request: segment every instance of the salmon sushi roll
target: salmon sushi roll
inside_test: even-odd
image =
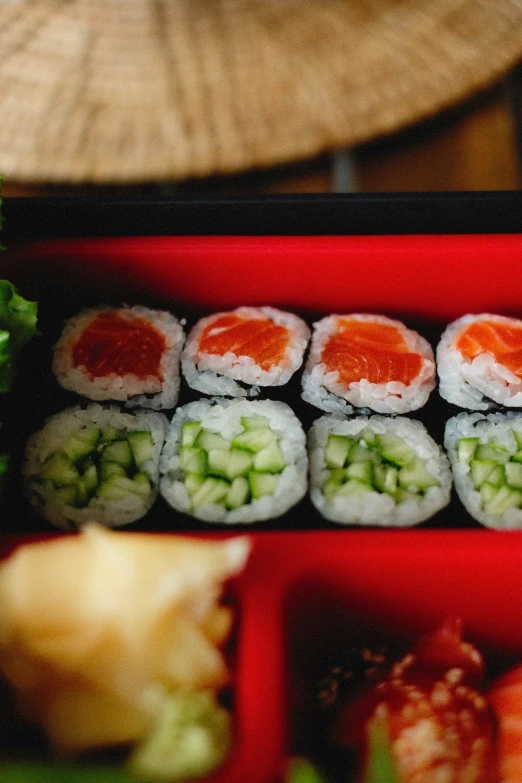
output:
[[[435,385],[435,362],[431,346],[423,337],[400,322],[383,316],[365,314],[330,315],[315,324],[309,358],[303,376],[303,399],[326,412],[352,413],[353,407],[368,408],[379,413],[406,413],[424,406]]]
[[[496,739],[496,749],[498,761],[499,773],[498,783],[519,783],[522,779],[522,665],[518,665],[492,683],[487,693],[488,699],[494,713],[497,722]]]
[[[450,324],[443,334],[437,349],[437,363],[440,395],[450,403],[472,410],[489,410],[496,404],[511,407],[522,407],[522,320],[487,313],[476,315],[466,315]]]
[[[259,386],[279,386],[287,383],[303,361],[303,356],[310,337],[310,330],[304,321],[296,315],[270,307],[241,307],[229,312],[221,312],[201,319],[190,332],[182,357],[182,371],[190,387],[205,394],[235,397],[256,396]]]
[[[68,321],[55,347],[53,359],[53,370],[60,385],[89,399],[99,401],[125,401],[126,407],[138,406],[157,410],[172,408],[176,405],[180,388],[179,370],[180,358],[185,335],[180,323],[170,312],[153,310],[140,306],[128,307],[119,308],[102,307],[85,310]]]

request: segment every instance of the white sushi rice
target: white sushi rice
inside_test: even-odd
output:
[[[24,473],[29,499],[39,513],[57,527],[67,530],[79,528],[85,524],[94,521],[109,527],[119,527],[130,523],[142,517],[152,505],[158,493],[159,461],[168,424],[168,418],[162,413],[138,410],[132,413],[121,412],[117,406],[103,406],[97,403],[92,403],[86,407],[76,406],[62,411],[50,417],[41,430],[31,436],[26,446]],[[66,504],[57,496],[51,481],[36,480],[46,459],[61,449],[68,437],[83,427],[115,428],[124,432],[146,430],[151,432],[154,444],[152,457],[140,467],[149,477],[153,490],[147,503],[138,495],[119,500],[110,500],[94,497],[85,508],[79,508]]]
[[[462,438],[479,438],[480,444],[486,444],[494,438],[495,442],[503,446],[512,455],[518,450],[513,434],[513,429],[522,436],[522,414],[516,412],[481,414],[463,412],[447,421],[445,431],[445,446],[451,463],[456,491],[462,503],[472,517],[484,526],[499,530],[522,530],[522,509],[514,508],[509,509],[502,515],[487,515],[482,508],[480,493],[474,488],[469,464],[458,460],[458,441]]]
[[[315,421],[309,432],[308,443],[310,466],[310,496],[313,504],[322,515],[330,521],[342,524],[390,527],[408,527],[413,526],[431,517],[450,502],[452,480],[450,466],[446,455],[419,421],[400,417],[390,418],[376,415],[368,417],[362,416],[352,419],[339,414],[324,415]],[[424,495],[396,504],[392,497],[384,493],[368,492],[361,496],[352,498],[334,497],[330,503],[320,490],[329,475],[325,460],[325,450],[329,435],[334,433],[355,438],[368,428],[375,433],[383,434],[387,432],[399,436],[425,463],[425,467],[441,486],[429,486]]]
[[[192,388],[205,394],[236,397],[257,396],[259,386],[278,386],[286,384],[303,362],[303,356],[310,337],[310,330],[304,321],[294,314],[266,306],[257,308],[249,307],[240,307],[230,313],[218,313],[201,319],[190,332],[182,356],[182,370],[188,384]],[[289,344],[282,362],[265,371],[250,357],[229,352],[223,355],[203,353],[199,351],[200,338],[206,328],[219,318],[228,314],[234,314],[243,319],[269,319],[276,325],[285,327],[289,332]],[[253,388],[247,390],[240,384],[245,384]]]
[[[181,324],[170,312],[154,310],[140,306],[117,308],[102,307],[85,310],[68,321],[55,347],[53,358],[53,370],[60,385],[89,399],[101,401],[108,400],[125,401],[126,407],[143,407],[157,410],[173,408],[177,403],[180,385],[179,366],[184,340],[184,332]],[[91,377],[84,366],[75,366],[73,362],[73,347],[84,331],[97,316],[106,312],[114,312],[120,317],[129,319],[138,318],[145,320],[165,338],[166,348],[161,357],[159,370],[163,380],[152,374],[146,378],[140,378],[130,373],[121,376],[113,373],[99,377]]]
[[[522,324],[520,320],[492,314],[483,313],[478,315],[465,315],[449,325],[443,334],[436,351],[439,380],[439,393],[446,401],[471,410],[490,410],[494,403],[510,407],[522,407],[522,380],[496,361],[491,353],[482,353],[472,360],[462,355],[454,346],[461,332],[473,323],[485,320],[520,327]]]
[[[306,448],[306,438],[300,422],[288,405],[279,401],[257,401],[216,399],[193,402],[181,407],[176,411],[168,430],[160,462],[160,491],[169,504],[178,511],[194,516],[203,521],[229,524],[258,522],[280,516],[302,499],[307,492],[307,474],[308,462]],[[192,504],[184,483],[179,454],[183,424],[192,421],[200,421],[204,429],[216,433],[229,441],[244,430],[240,418],[246,416],[262,416],[268,419],[270,427],[279,437],[279,443],[286,465],[280,476],[274,495],[265,495],[229,512],[220,504],[205,504],[192,511]]]
[[[435,362],[432,349],[428,341],[416,332],[407,328],[400,322],[383,316],[366,314],[350,314],[348,315],[331,315],[314,324],[310,353],[302,378],[302,398],[307,402],[327,412],[337,412],[349,415],[354,411],[353,407],[370,409],[379,413],[393,414],[401,414],[416,410],[425,405],[435,385]],[[340,318],[385,324],[398,328],[410,351],[420,354],[423,360],[421,369],[417,377],[408,385],[398,382],[390,382],[383,384],[371,383],[365,379],[351,383],[346,387],[339,379],[339,371],[329,371],[321,360],[323,349],[330,339],[338,331],[337,323]]]

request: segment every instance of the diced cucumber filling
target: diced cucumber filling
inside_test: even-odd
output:
[[[394,499],[397,504],[402,503],[413,500],[413,501],[417,502],[419,497],[417,494],[408,490],[399,487],[394,494]]]
[[[193,473],[187,473],[185,480],[185,487],[189,496],[192,497],[202,485],[205,479],[200,475]]]
[[[457,445],[457,456],[460,461],[469,463],[471,480],[473,487],[480,495],[481,506],[485,513],[494,516],[501,516],[511,508],[522,508],[522,433],[511,430],[517,449],[514,454],[501,442],[493,438],[487,443],[480,443],[478,438],[461,438]],[[509,437],[505,442],[509,442]]]
[[[196,473],[201,475],[205,475],[207,471],[207,467],[208,459],[207,454],[203,448],[198,448],[194,446],[181,446],[180,451],[180,466],[182,470],[188,473]]]
[[[127,434],[127,439],[130,446],[135,463],[138,469],[146,462],[151,460],[153,456],[154,442],[151,431],[129,431]]]
[[[463,462],[468,463],[472,460],[475,454],[476,449],[479,443],[479,438],[461,438],[458,443],[458,448],[457,452],[459,461]]]
[[[502,443],[493,439],[487,443],[479,443],[477,438],[466,438],[460,439],[457,445],[457,455],[460,461],[469,463],[471,481],[475,490],[480,493],[481,505],[485,513],[494,516],[501,516],[508,510],[512,508],[522,508],[522,434],[511,429],[517,450],[514,454]]]
[[[358,462],[371,462],[376,465],[381,463],[381,457],[377,451],[372,448],[368,448],[360,443],[355,443],[350,451],[348,459],[351,464]]]
[[[127,474],[126,470],[119,463],[102,460],[99,465],[100,477],[102,481],[106,480],[109,476],[114,475],[126,476]]]
[[[278,441],[274,440],[265,447],[255,454],[253,461],[254,470],[258,472],[279,473],[283,471],[286,466],[286,463]]]
[[[183,424],[181,428],[181,432],[182,436],[181,445],[186,446],[193,446],[195,441],[201,430],[201,421],[190,421]]]
[[[253,430],[248,430],[237,435],[232,441],[232,446],[236,448],[243,449],[251,453],[257,453],[267,446],[271,441],[278,440],[276,433],[269,428],[257,428]]]
[[[371,486],[356,479],[350,479],[341,486],[336,495],[338,497],[348,498],[359,497],[373,491]]]
[[[509,461],[510,455],[507,450],[494,445],[484,444],[478,444],[474,457],[478,460],[492,460],[500,464],[504,464]]]
[[[183,424],[180,451],[180,467],[185,487],[195,509],[209,503],[221,504],[228,510],[237,509],[264,495],[273,494],[279,481],[279,475],[287,467],[277,435],[270,427],[268,419],[260,416],[242,417],[243,431],[229,441],[218,434],[208,431],[198,422]],[[189,428],[189,424],[196,424],[197,428]]]
[[[279,477],[277,474],[267,473],[258,473],[251,471],[248,476],[252,498],[257,499],[265,495],[272,495],[276,489],[279,481]]]
[[[124,437],[124,433],[116,428],[111,426],[110,426],[103,430],[100,440],[100,443],[110,442],[111,441],[120,440]]]
[[[225,474],[228,480],[232,481],[237,477],[246,476],[252,466],[252,458],[248,453],[238,449],[231,449],[228,456],[228,463],[226,467]]]
[[[369,461],[363,461],[365,462],[353,463],[346,469],[346,474],[349,479],[356,479],[371,486],[373,483],[373,464]]]
[[[341,476],[335,475],[336,471],[332,471],[322,486],[322,492],[325,497],[330,503],[339,491],[346,478],[346,473],[340,468]]]
[[[84,428],[72,434],[67,438],[62,447],[63,451],[72,462],[77,463],[86,457],[90,455],[93,450],[96,446],[101,436],[101,430],[97,428]]]
[[[498,464],[492,460],[471,460],[470,465],[470,473],[474,488],[478,489],[483,482],[486,481],[489,475]]]
[[[224,438],[216,433],[202,429],[194,441],[194,446],[203,449],[207,452],[218,449],[229,450],[231,444]]]
[[[417,501],[431,486],[440,486],[439,482],[428,470],[425,463],[402,438],[392,433],[377,434],[369,428],[359,434],[356,441],[345,436],[330,433],[325,450],[325,463],[329,471],[321,489],[327,501],[331,502],[337,495],[344,498],[361,497],[368,492],[384,493],[392,497],[397,504],[414,497]],[[353,441],[345,458],[342,449],[346,447],[345,441]],[[335,455],[327,460],[327,453]]]
[[[484,482],[480,487],[480,493],[481,501],[483,505],[490,502],[498,492],[498,487],[488,483],[489,482]]]
[[[64,452],[57,452],[46,460],[40,472],[40,477],[45,480],[52,482],[55,487],[59,487],[66,486],[70,484],[74,484],[79,480],[80,476],[78,471]]]
[[[266,417],[255,415],[253,416],[249,416],[241,417],[241,423],[244,429],[244,430],[248,430],[263,429],[269,428],[269,421]]]
[[[210,449],[207,456],[208,462],[208,473],[220,477],[226,477],[226,470],[229,460],[230,451],[217,448],[219,449]],[[205,453],[202,449],[203,454]]]
[[[497,489],[496,494],[490,499],[484,503],[484,513],[494,516],[503,516],[509,509],[516,508],[520,508],[522,504],[522,492],[510,489],[508,486],[503,486],[499,489]]]
[[[522,464],[515,462],[507,462],[504,467],[505,475],[507,483],[510,487],[517,489],[522,489]]]
[[[382,457],[398,467],[404,467],[410,463],[416,455],[414,450],[409,447],[402,438],[392,433],[376,434],[375,440],[378,449]]]
[[[134,494],[147,500],[151,490],[151,486],[148,476],[144,473],[138,473],[133,479],[115,474],[110,476],[100,484],[97,490],[96,495],[100,498],[115,500],[120,500]]]
[[[416,456],[409,464],[401,468],[398,472],[398,481],[400,486],[404,489],[409,489],[413,486],[416,491],[422,491],[427,489],[432,486],[437,486],[439,483],[426,468],[423,460]]]
[[[346,436],[331,434],[328,438],[327,444],[325,450],[325,461],[327,466],[331,468],[340,468],[344,467],[347,461],[349,453],[354,443],[353,439]]]
[[[95,491],[98,484],[99,479],[98,474],[98,470],[95,464],[91,464],[85,469],[83,473],[82,479],[88,493],[91,494]]]
[[[196,508],[203,505],[221,503],[227,496],[229,489],[229,484],[225,481],[217,478],[209,477],[203,481],[203,482],[192,498],[193,507]]]
[[[115,462],[119,464],[127,470],[131,469],[134,463],[134,460],[131,447],[128,441],[121,440],[123,441],[113,441],[104,446],[102,453],[102,458],[106,461]]]
[[[375,465],[373,469],[375,487],[378,491],[392,495],[396,492],[398,483],[398,470],[394,466],[381,464],[379,465]]]
[[[507,466],[498,465],[492,470],[487,479],[489,483],[497,487],[500,487],[506,484],[506,474],[505,467]]]
[[[63,503],[81,508],[87,506],[94,496],[112,500],[119,500],[130,495],[137,495],[148,499],[152,489],[148,475],[140,470],[141,465],[152,458],[154,443],[152,435],[149,431],[121,431],[111,426],[104,429],[85,427],[67,437],[61,450],[56,452],[46,460],[39,473],[39,480],[50,481],[54,488],[54,496]]]
[[[248,479],[242,476],[237,476],[232,482],[225,500],[225,505],[227,509],[232,510],[240,507],[248,502],[250,491],[250,485]]]

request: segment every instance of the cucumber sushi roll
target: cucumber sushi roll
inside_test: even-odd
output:
[[[310,466],[311,498],[314,505],[323,516],[336,523],[396,527],[413,526],[429,518],[449,503],[451,486],[451,473],[448,459],[420,422],[406,418],[389,418],[376,415],[349,419],[340,414],[324,415],[314,422],[308,436]]]
[[[277,401],[224,400],[220,401],[202,400],[185,405],[177,410],[169,427],[160,463],[160,491],[169,504],[177,510],[207,522],[234,523],[250,523],[281,516],[307,493],[307,459],[305,434],[297,417],[285,403]]]
[[[444,399],[463,408],[486,411],[497,405],[511,407],[522,407],[522,320],[492,314],[465,315],[449,325],[443,334],[437,349],[437,366],[439,377],[439,392]]]
[[[304,400],[327,412],[353,413],[353,407],[370,409],[380,413],[405,413],[416,410],[424,405],[435,385],[435,362],[431,346],[423,337],[400,322],[383,316],[364,314],[330,315],[314,324],[310,353],[302,379]]]
[[[522,414],[513,412],[484,414],[463,412],[446,422],[445,444],[451,463],[456,490],[462,503],[473,518],[487,527],[502,530],[522,529]]]
[[[278,386],[286,384],[303,362],[303,356],[310,337],[310,330],[303,320],[293,314],[270,307],[241,307],[233,311],[217,313],[200,320],[190,332],[182,357],[182,370],[189,386],[205,394],[235,397],[256,396],[259,386]]]
[[[126,525],[143,517],[153,503],[158,492],[159,460],[168,423],[165,414],[150,411],[122,412],[115,406],[103,406],[93,403],[84,408],[80,406],[67,409],[49,418],[42,429],[31,437],[27,443],[24,473],[29,500],[38,512],[55,526],[65,529],[76,529],[91,520],[112,527]]]
[[[59,383],[65,388],[95,401],[126,401],[126,407],[143,407],[157,410],[175,407],[177,402],[180,384],[179,367],[184,338],[182,326],[172,314],[139,306],[115,309],[106,307],[85,310],[68,321],[55,347],[53,362],[53,370]]]

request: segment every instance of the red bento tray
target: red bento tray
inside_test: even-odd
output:
[[[470,221],[462,211],[463,234],[447,210],[436,229],[429,201],[422,203],[422,219],[405,220],[394,230],[382,210],[381,232],[373,218],[356,234],[353,227],[361,224],[344,202],[338,203],[333,232],[321,235],[311,219],[313,203],[305,214],[298,199],[293,206],[301,217],[286,236],[274,228],[278,212],[270,201],[273,225],[259,217],[259,230],[243,236],[245,225],[254,230],[253,205],[248,222],[232,236],[224,204],[218,210],[228,230],[221,233],[208,205],[192,205],[200,220],[193,219],[185,236],[179,211],[174,210],[171,237],[164,216],[155,227],[150,219],[136,224],[102,221],[104,229],[82,225],[75,238],[69,203],[66,236],[33,224],[38,204],[32,203],[30,239],[25,238],[18,206],[15,231],[0,259],[0,277],[11,279],[26,297],[41,300],[42,343],[33,345],[20,375],[35,361],[43,374],[23,404],[29,411],[27,428],[60,407],[40,354],[49,350],[61,322],[83,306],[114,297],[133,303],[175,303],[194,317],[210,310],[248,304],[270,304],[294,309],[308,317],[335,311],[372,311],[408,318],[435,329],[465,312],[489,311],[517,315],[522,309],[522,232],[515,220],[478,220],[476,208]],[[467,637],[500,661],[522,659],[522,632],[516,611],[522,591],[522,550],[518,533],[496,533],[478,528],[454,500],[441,524],[405,531],[335,529],[314,517],[309,502],[302,502],[290,519],[240,530],[253,537],[253,552],[246,571],[236,583],[239,608],[236,693],[236,744],[228,763],[211,783],[273,783],[285,757],[296,748],[292,683],[305,676],[292,642],[297,638],[309,641],[311,650],[324,648],[320,618],[335,607],[348,624],[363,616],[370,625],[411,637],[434,629],[449,614],[462,614]],[[13,504],[1,521],[5,533],[50,533],[18,496],[8,497]],[[231,534],[158,512],[142,529],[219,536]],[[440,437],[440,409],[428,410]],[[16,417],[17,399],[12,399],[7,409]],[[321,413],[309,408],[305,415],[312,419]],[[3,553],[15,539],[4,539]],[[315,596],[313,612],[308,610],[310,596]],[[183,204],[183,215],[190,214],[190,205]],[[397,214],[397,204],[391,201],[392,215]],[[33,410],[40,399],[42,411]],[[441,226],[452,229],[437,234]]]

